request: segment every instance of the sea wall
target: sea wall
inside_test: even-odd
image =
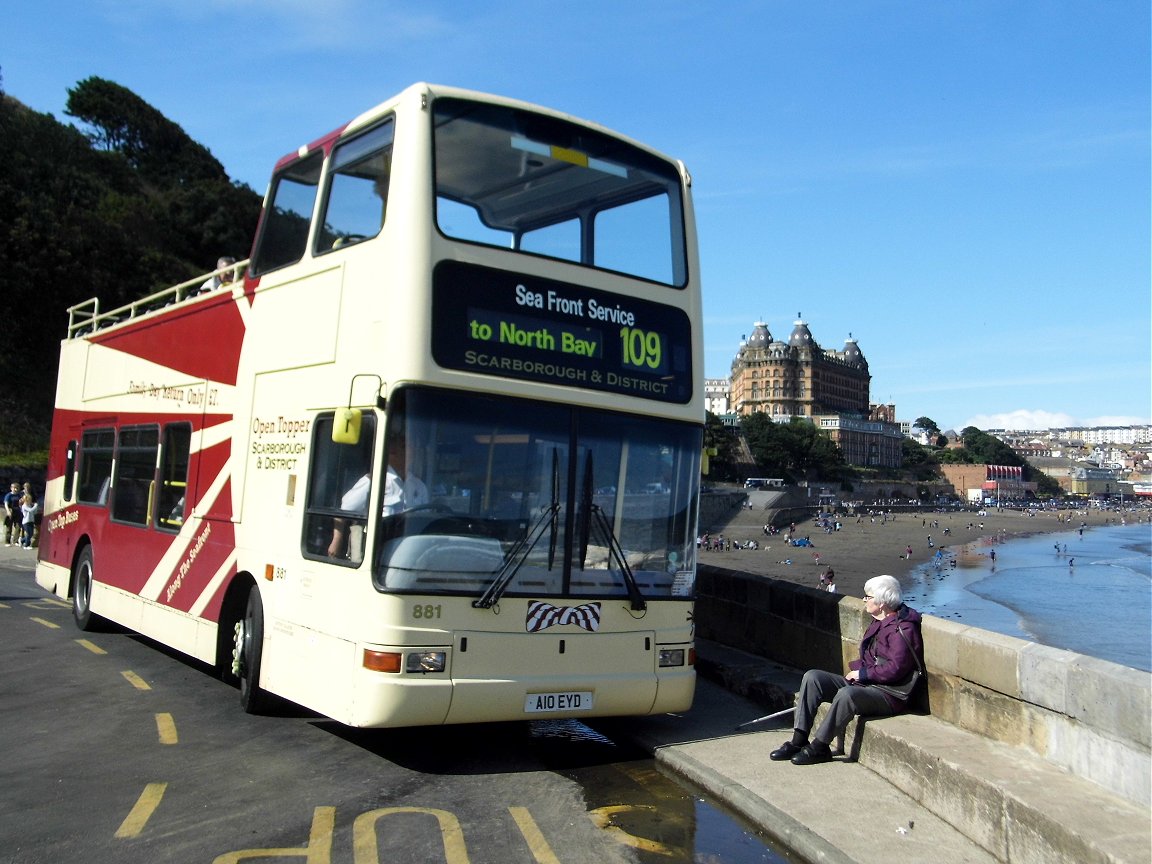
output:
[[[710,531],[712,526],[725,524],[739,511],[747,497],[746,493],[739,491],[716,491],[701,495],[699,511],[699,524],[701,532]]]
[[[995,740],[1022,747],[1067,770],[1135,803],[1148,804],[1152,796],[1152,677],[1147,672],[929,616],[922,623],[928,684],[926,708],[934,717]],[[796,669],[819,668],[842,672],[856,655],[869,619],[859,599],[823,592],[792,583],[701,564],[698,568],[697,635]]]

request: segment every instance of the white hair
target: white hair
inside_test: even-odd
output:
[[[878,603],[890,611],[896,611],[903,603],[901,586],[897,579],[890,575],[879,575],[868,580],[864,586],[864,593],[870,596]]]

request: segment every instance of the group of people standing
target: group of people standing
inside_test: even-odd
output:
[[[11,482],[10,490],[4,497],[4,530],[6,546],[20,545],[22,548],[29,549],[33,547],[36,533],[37,517],[39,513],[39,505],[32,491],[31,484],[26,482],[22,486],[16,482]]]

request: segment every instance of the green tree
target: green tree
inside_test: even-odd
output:
[[[105,79],[90,76],[68,91],[66,113],[85,123],[87,137],[106,157],[110,171],[123,170],[114,163],[122,162],[128,170],[130,201],[107,202],[132,226],[131,236],[174,257],[195,263],[189,273],[169,272],[158,280],[163,285],[212,268],[220,254],[243,258],[250,245],[259,211],[259,196],[246,185],[232,183],[221,165],[206,148],[189,137],[183,129],[130,90]]]
[[[925,416],[920,416],[913,424],[913,428],[917,428],[923,430],[929,437],[933,441],[937,440],[941,434],[941,430],[933,420]]]
[[[712,412],[706,412],[706,418],[703,439],[705,448],[714,449],[717,454],[709,458],[709,478],[718,481],[728,481],[736,479],[735,467],[736,461],[736,436],[734,430],[726,425]]]
[[[829,436],[810,422],[794,416],[785,427],[791,439],[792,466],[809,479],[839,480],[843,477],[845,465],[842,453]]]
[[[765,412],[755,412],[741,418],[741,429],[758,470],[766,475],[790,478],[791,474],[790,468],[791,464],[790,439],[782,425],[774,423]]]
[[[1025,460],[1001,440],[978,429],[970,426],[961,431],[961,437],[965,450],[969,453],[974,461],[981,464],[990,464],[1010,466],[1023,466],[1027,464]]]
[[[99,77],[88,77],[69,90],[65,113],[89,125],[88,136],[96,148],[118,153],[133,167],[149,180],[182,184],[204,180],[228,180],[223,167],[207,149],[190,138],[183,129],[133,92],[115,83]]]
[[[259,213],[260,197],[246,186],[234,184],[207,151],[129,90],[101,79],[87,79],[70,92],[69,110],[93,126],[89,135],[26,107],[10,95],[0,93],[0,206],[0,286],[3,290],[5,331],[16,348],[0,353],[0,378],[21,384],[0,405],[2,429],[22,429],[20,439],[46,441],[54,398],[59,340],[65,336],[66,308],[95,296],[106,310],[211,269],[221,254],[246,257]]]
[[[756,412],[741,419],[741,429],[747,441],[758,470],[769,476],[778,476],[787,478],[804,477],[809,479],[842,480],[846,474],[846,466],[841,452],[832,440],[812,423],[802,418],[794,417],[786,424],[775,423],[765,412]]]
[[[902,468],[912,474],[915,480],[922,481],[939,477],[939,461],[938,454],[910,438],[903,438],[902,443]]]

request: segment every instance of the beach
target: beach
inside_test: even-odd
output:
[[[741,509],[723,526],[712,526],[710,537],[722,536],[735,544],[756,541],[760,548],[725,551],[701,551],[698,560],[705,564],[753,573],[818,588],[821,574],[831,566],[839,593],[860,597],[866,580],[876,575],[891,574],[909,586],[909,575],[921,565],[932,565],[938,552],[954,557],[962,567],[970,557],[990,560],[991,553],[1005,540],[1045,533],[1069,532],[1075,537],[1082,523],[1090,528],[1118,523],[1117,514],[1092,510],[1069,510],[1031,515],[1015,510],[970,511],[879,514],[879,507],[873,516],[866,510],[853,516],[839,516],[840,530],[826,531],[809,518],[796,523],[794,538],[809,538],[811,547],[787,545],[787,524],[774,536],[765,536],[763,529],[770,514],[763,510]]]

